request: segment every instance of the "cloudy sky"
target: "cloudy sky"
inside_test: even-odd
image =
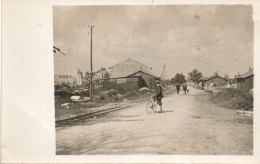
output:
[[[252,8],[248,5],[172,5],[164,6],[159,6],[53,6],[53,35],[54,45],[67,54],[66,56],[58,53],[54,54],[54,62],[55,74],[68,74],[75,75],[79,67],[83,72],[90,71],[90,38],[88,25],[94,25],[93,42],[93,69],[95,71],[103,67],[107,68],[129,58],[134,59],[153,68],[152,72],[157,75],[161,74],[164,63],[166,66],[166,78],[171,78],[177,73],[182,73],[185,75],[195,67],[202,72],[204,76],[208,76],[213,75],[217,70],[220,75],[228,74],[231,78],[238,72],[243,73],[247,71],[249,66],[253,67],[253,31]]]

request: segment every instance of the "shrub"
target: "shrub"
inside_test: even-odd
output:
[[[56,97],[55,95],[55,107],[57,108],[62,104],[70,102],[70,97],[65,97],[57,95]]]
[[[118,88],[119,93],[122,94],[126,93],[125,89],[123,88]]]
[[[90,90],[83,90],[78,94],[81,96],[90,97]]]
[[[126,97],[137,97],[141,94],[137,91],[130,91],[126,92]]]
[[[230,88],[230,89],[220,91],[211,97],[211,101],[212,101],[215,103],[222,105],[222,106],[234,109],[249,110],[253,108],[253,95],[246,91],[244,91],[237,89]]]
[[[99,98],[99,100],[105,100],[105,96],[103,95],[102,94]]]
[[[97,87],[99,88],[95,88],[94,87],[93,92],[94,95],[98,95],[102,93],[103,92],[103,88],[101,87]]]
[[[112,89],[111,88],[108,92],[108,96],[113,97],[111,96],[116,96],[119,92],[119,91]]]

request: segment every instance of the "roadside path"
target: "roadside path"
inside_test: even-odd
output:
[[[245,116],[239,115],[236,111],[218,107],[206,101],[203,97],[206,93],[203,91],[190,88],[190,95],[170,95],[163,99],[163,113],[154,113],[150,115],[145,113],[145,104],[137,104],[129,108],[107,114],[98,118],[82,120],[73,125],[56,128],[56,146],[57,154],[67,154],[76,155],[83,154],[87,155],[102,154],[118,154],[122,155],[141,154],[154,154],[177,155],[181,154],[192,155],[251,155],[253,151],[253,133],[252,116]]]

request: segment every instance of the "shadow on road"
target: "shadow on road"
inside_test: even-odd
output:
[[[130,144],[124,144],[130,141],[142,141],[143,143],[147,143],[144,141],[149,140],[155,138],[159,138],[163,136],[163,134],[156,134],[148,135],[146,134],[138,136],[131,135],[125,136],[119,137],[121,138],[116,138],[112,135],[108,134],[100,134],[99,137],[100,137],[100,141],[99,142],[95,142],[96,137],[94,138],[88,138],[88,140],[84,140],[83,142],[79,144],[75,143],[76,145],[77,146],[73,147],[66,145],[67,144],[61,145],[64,149],[56,151],[56,155],[67,155],[78,154],[76,155],[85,154],[92,155],[105,155],[110,154],[108,155],[115,154],[121,154],[125,152],[123,151],[130,150],[128,149],[133,150],[137,149],[140,145],[136,144],[128,145]],[[151,144],[149,147],[154,147],[155,149],[158,148],[156,145]],[[103,152],[98,152],[99,148],[103,150]],[[136,154],[133,152],[129,154]],[[115,147],[111,147],[111,146],[116,145]]]
[[[170,110],[166,111],[162,111],[162,112],[157,111],[154,113],[163,113],[174,112],[174,110]]]
[[[63,127],[74,126],[78,126],[93,125],[99,123],[113,122],[128,121],[145,121],[142,119],[135,119],[140,115],[117,115],[113,112],[109,113],[107,113],[99,116],[95,116],[90,118],[84,118],[73,120],[68,120],[63,122],[58,125],[55,126],[58,127]]]

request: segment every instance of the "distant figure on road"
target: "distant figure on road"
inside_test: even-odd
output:
[[[186,95],[187,89],[187,85],[184,81],[183,86],[183,90],[185,95]]]
[[[161,88],[160,81],[158,80],[156,80],[156,93],[155,97],[157,101],[157,103],[160,107],[160,114],[162,111],[162,102],[161,101],[163,97],[162,90],[162,86]]]
[[[176,86],[177,94],[179,94],[180,86],[179,82],[177,82]]]

